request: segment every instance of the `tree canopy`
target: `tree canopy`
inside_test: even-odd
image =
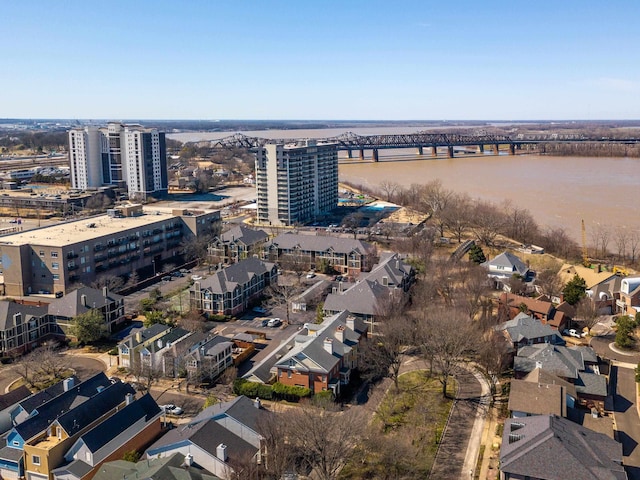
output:
[[[568,303],[572,305],[576,305],[586,294],[586,283],[584,279],[579,276],[580,275],[575,274],[573,278],[565,285],[562,292],[564,296],[564,300]]]
[[[89,343],[97,341],[104,337],[107,333],[107,328],[102,313],[96,309],[92,309],[75,317],[72,322],[71,329],[72,334],[77,338],[79,343]]]

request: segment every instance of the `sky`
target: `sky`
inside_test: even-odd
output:
[[[640,119],[640,3],[636,0],[537,0],[533,1],[453,0],[340,0],[222,0],[182,1],[144,0],[72,1],[1,0],[0,15],[0,118],[146,119],[383,120],[482,120]]]

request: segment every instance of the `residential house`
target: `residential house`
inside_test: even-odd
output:
[[[512,380],[510,383],[509,400],[508,407],[513,418],[527,417],[533,415],[555,415],[565,417],[567,416],[566,394],[564,386],[557,384],[544,384],[529,382],[522,380]]]
[[[212,474],[193,462],[193,456],[188,453],[184,454],[177,452],[165,457],[148,459],[134,463],[122,460],[113,461],[103,464],[92,479],[97,480],[125,480],[148,479],[179,480],[220,480],[220,478]]]
[[[106,286],[100,290],[84,286],[68,293],[62,297],[52,300],[48,307],[48,312],[65,333],[68,333],[69,327],[73,319],[77,316],[94,309],[99,311],[104,319],[105,324],[109,332],[112,332],[116,326],[124,322],[124,297],[110,292]]]
[[[552,415],[541,415],[529,417],[506,419],[500,452],[500,471],[502,480],[517,479],[546,480],[625,480],[627,476],[622,464],[623,452],[621,444],[603,434],[592,431],[567,419]]]
[[[549,385],[553,387],[556,386],[561,386],[563,389],[565,394],[564,405],[565,403],[568,411],[575,410],[577,403],[577,393],[575,385],[540,367],[535,368],[520,380],[511,380],[519,382],[522,381],[544,386]]]
[[[76,376],[72,376],[51,386],[32,394],[28,397],[14,405],[10,412],[11,421],[12,425],[18,425],[36,413],[38,408],[69,389],[74,385],[80,383]],[[106,378],[104,375],[100,378]]]
[[[497,326],[496,331],[502,331],[505,336],[515,351],[522,346],[543,343],[547,343],[563,345],[566,343],[555,329],[551,328],[548,324],[544,324],[539,320],[524,313],[519,313],[516,317]]]
[[[184,337],[172,343],[168,347],[162,354],[162,369],[164,377],[177,378],[186,372],[186,362],[185,357],[193,348],[198,348],[206,342],[209,338],[209,333],[205,332],[192,332],[192,334]]]
[[[262,230],[250,228],[243,225],[238,225],[231,228],[219,236],[214,238],[208,247],[208,256],[211,264],[221,263],[236,263],[240,261],[260,254],[263,245],[268,239],[268,234]]]
[[[13,425],[11,416],[11,412],[18,406],[21,401],[32,395],[31,391],[26,386],[22,385],[0,396],[0,434],[1,434],[9,430]]]
[[[225,268],[206,278],[195,282],[190,289],[190,301],[191,307],[209,315],[237,315],[246,310],[252,302],[256,301],[263,293],[264,289],[277,281],[277,269],[275,264],[262,261],[256,258],[248,258]]]
[[[259,431],[261,422],[273,413],[267,411],[262,408],[259,400],[253,401],[242,395],[231,401],[217,404],[204,410],[188,423],[171,430],[149,447],[145,453],[146,459],[163,458],[178,453],[192,456],[193,462],[225,480],[231,478],[233,471],[233,465],[250,460],[261,463],[264,449]]]
[[[383,253],[378,264],[374,266],[370,272],[362,274],[359,281],[354,284],[339,282],[333,293],[327,295],[323,307],[324,315],[334,315],[342,311],[347,310],[354,316],[363,320],[368,326],[369,335],[375,334],[375,318],[386,306],[382,303],[382,299],[389,299],[397,295],[402,295],[407,292],[415,280],[415,269],[404,261],[398,254]]]
[[[290,265],[296,269],[308,269],[317,268],[323,263],[332,267],[335,271],[348,276],[358,278],[361,271],[368,271],[374,262],[375,250],[369,243],[354,239],[340,238],[329,236],[306,235],[290,233],[285,233],[264,244],[262,254],[264,259],[286,266]]]
[[[619,292],[619,298],[616,302],[616,311],[619,313],[628,315],[635,317],[636,313],[640,312],[640,277],[628,277],[621,280],[621,284]]]
[[[514,360],[514,374],[516,378],[523,378],[535,368],[540,368],[561,378],[573,384],[576,389],[578,401],[580,405],[589,409],[594,408],[604,412],[604,405],[607,395],[607,378],[599,374],[598,361],[597,356],[592,348],[583,346],[577,347],[569,347],[547,344],[538,344],[520,348]]]
[[[277,381],[285,385],[309,388],[313,392],[332,391],[336,396],[340,394],[341,387],[349,383],[352,370],[358,366],[358,348],[361,342],[366,339],[367,328],[361,320],[350,315],[349,311],[345,311],[327,318],[320,324],[305,324],[305,331],[300,333],[295,339],[295,345],[287,353],[277,360],[274,366],[277,372]]]
[[[52,319],[48,314],[47,306],[36,306],[17,303],[12,301],[2,300],[0,304],[0,357],[5,358],[20,355],[38,346],[42,341],[56,333],[56,328]]]
[[[558,274],[564,285],[576,275],[585,280],[586,292],[587,296],[595,301],[597,307],[601,314],[610,314],[614,313],[615,303],[615,299],[621,288],[623,277],[612,272],[605,271],[599,266],[592,268],[576,265],[565,264],[561,268]]]
[[[505,251],[491,260],[485,262],[480,265],[487,270],[487,275],[492,281],[495,289],[503,289],[510,292],[509,280],[516,275],[521,278],[524,282],[530,282],[533,278],[533,274],[522,260],[512,253]]]
[[[172,344],[190,336],[191,332],[180,327],[176,327],[165,330],[164,334],[151,342],[145,342],[139,350],[140,365],[144,371],[152,372],[161,372],[164,367],[163,354],[168,351]]]
[[[135,450],[141,450],[159,437],[162,431],[161,420],[162,411],[149,393],[136,400],[131,396],[127,396],[124,407],[77,439],[65,454],[64,459],[66,464],[53,470],[53,477],[57,480],[79,480],[92,478],[98,471],[102,464],[109,461],[121,459],[125,452]]]
[[[515,318],[518,314],[523,312],[532,317],[539,319],[542,323],[550,326],[556,330],[561,331],[568,327],[572,317],[565,312],[570,311],[565,309],[563,304],[556,307],[550,300],[545,297],[540,297],[536,299],[504,292],[500,296],[498,302],[499,308],[504,310],[511,319]]]
[[[104,388],[98,389],[96,394],[79,404],[72,404],[67,411],[57,414],[55,419],[40,432],[25,442],[24,447],[24,466],[27,479],[32,480],[49,479],[53,478],[52,470],[64,464],[64,455],[79,437],[118,411],[121,406],[135,395],[135,391],[131,385],[117,381]],[[27,425],[28,421],[21,425]]]
[[[184,357],[184,361],[188,377],[194,379],[215,379],[227,368],[233,364],[233,358],[232,356],[234,345],[228,338],[220,336],[216,336],[194,346]]]
[[[154,341],[166,334],[171,328],[170,326],[161,324],[154,324],[147,328],[134,330],[131,334],[124,338],[118,346],[118,363],[121,367],[132,368],[135,366],[135,362],[140,359],[139,354],[141,350]]]

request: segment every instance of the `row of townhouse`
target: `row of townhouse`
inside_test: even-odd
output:
[[[75,317],[94,309],[100,311],[108,331],[112,331],[125,320],[124,311],[124,298],[109,291],[106,287],[102,289],[95,289],[87,287],[82,287],[60,298],[48,299],[48,304],[41,302],[35,305],[6,300],[0,302],[0,357],[9,357],[19,355],[31,350],[48,338],[64,338],[69,336],[71,323]]]
[[[227,338],[213,334],[198,332],[191,332],[183,329],[161,324],[155,324],[147,328],[136,330],[122,340],[118,347],[118,364],[122,367],[143,373],[152,373],[173,379],[185,375],[192,379],[208,378],[212,379],[217,377],[227,368],[233,364],[234,343]]]
[[[51,480],[80,480],[92,478],[102,463],[121,458],[125,451],[141,448],[156,439],[161,432],[161,410],[149,394],[135,399],[135,390],[128,384],[107,378],[102,372],[78,384],[76,377],[72,377],[46,390],[32,395],[14,404],[8,409],[11,422],[5,435],[6,445],[0,448],[0,474],[4,479]]]

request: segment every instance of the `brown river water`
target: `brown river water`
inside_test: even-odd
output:
[[[376,188],[382,180],[392,180],[403,186],[425,183],[438,178],[446,188],[459,192],[466,192],[473,198],[488,200],[498,203],[507,200],[522,208],[527,208],[542,226],[563,227],[577,242],[581,241],[581,219],[585,220],[587,232],[598,223],[615,229],[619,227],[640,231],[640,217],[638,213],[640,202],[640,159],[632,158],[560,157],[533,155],[470,155],[457,153],[455,158],[449,160],[442,151],[436,160],[427,155],[430,149],[425,149],[425,155],[418,160],[415,149],[380,150],[380,162],[370,162],[371,151],[365,151],[366,163],[357,159],[347,160],[345,151],[340,153],[339,180]],[[320,138],[341,135],[346,129],[311,129],[307,130],[278,130],[243,132],[248,135],[266,138]],[[350,129],[356,133],[364,135],[402,133],[410,133],[433,127],[367,127]],[[167,136],[183,141],[213,140],[230,135],[234,132],[190,132],[186,133],[172,133]]]

